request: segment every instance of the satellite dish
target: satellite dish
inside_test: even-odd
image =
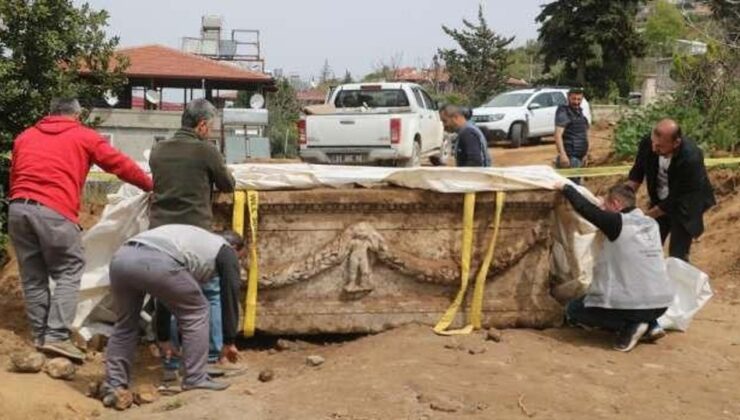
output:
[[[255,94],[250,97],[250,107],[253,109],[261,109],[263,108],[265,104],[265,100],[264,96],[258,93]]]
[[[118,98],[111,90],[107,90],[104,94],[104,99],[107,104],[111,107],[115,107],[119,102]]]
[[[160,100],[160,94],[158,91],[154,90],[147,90],[145,94],[145,97],[146,101],[152,104],[158,104]]]

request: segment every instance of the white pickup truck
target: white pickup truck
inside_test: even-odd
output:
[[[419,85],[408,83],[364,83],[340,85],[332,92],[326,105],[320,106],[321,110],[302,118],[298,123],[300,155],[303,160],[310,163],[349,165],[380,165],[387,164],[412,167],[420,165],[422,158],[436,154],[440,162],[444,162],[451,153],[435,102]]]

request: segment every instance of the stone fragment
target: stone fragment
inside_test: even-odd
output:
[[[258,380],[261,382],[269,382],[273,380],[275,375],[273,370],[268,368],[261,371],[258,376]]]
[[[479,346],[474,346],[468,349],[468,353],[471,355],[474,355],[481,354],[485,353],[487,349],[483,346],[481,345],[477,345]]]
[[[306,364],[312,367],[317,367],[321,365],[325,362],[325,358],[321,356],[317,355],[311,355],[306,358]]]
[[[494,328],[492,328],[487,331],[486,338],[487,341],[493,341],[497,343],[501,342],[502,340],[502,336],[501,331],[498,330]]]
[[[137,405],[141,405],[148,404],[156,402],[159,398],[159,394],[157,388],[151,385],[142,385],[136,388],[134,395],[134,401]]]
[[[11,355],[11,367],[13,371],[21,373],[39,373],[43,368],[46,358],[42,353],[36,352],[19,352]]]
[[[45,369],[46,373],[51,377],[55,379],[70,380],[74,378],[76,370],[75,366],[69,359],[60,357],[49,360],[46,364]]]

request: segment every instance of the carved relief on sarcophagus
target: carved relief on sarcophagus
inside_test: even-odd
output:
[[[257,318],[257,329],[270,333],[300,334],[342,332],[376,332],[408,323],[434,325],[449,305],[460,287],[460,267],[462,236],[463,195],[393,188],[356,189],[260,192],[258,243],[260,273]],[[487,278],[483,304],[483,325],[501,327],[546,327],[560,323],[563,308],[550,296],[549,274],[550,238],[554,196],[550,191],[508,193],[495,253]],[[495,205],[493,193],[478,193],[475,211],[471,281],[479,269],[491,235]],[[222,199],[216,206],[216,214],[226,226],[232,211],[229,199]],[[467,302],[457,317],[456,325],[461,325],[467,316]]]

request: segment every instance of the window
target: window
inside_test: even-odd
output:
[[[567,105],[568,102],[566,96],[561,92],[551,92],[553,103],[555,106],[566,105]]]
[[[541,93],[536,96],[531,103],[535,103],[539,104],[541,108],[546,108],[554,106],[553,100],[552,99],[552,95],[549,93]]]
[[[422,95],[419,89],[417,88],[412,88],[416,101],[419,107],[423,108],[427,108],[422,97]]]
[[[424,98],[426,104],[427,104],[426,108],[430,110],[437,110],[438,108],[436,102],[429,95],[426,91],[422,90],[421,89],[421,93]]]
[[[343,90],[338,93],[334,102],[336,108],[357,108],[365,106],[371,108],[394,107],[409,107],[409,101],[404,91],[399,89],[391,90]]]
[[[497,96],[485,105],[485,107],[512,107],[523,106],[532,95],[531,93],[506,93]]]

